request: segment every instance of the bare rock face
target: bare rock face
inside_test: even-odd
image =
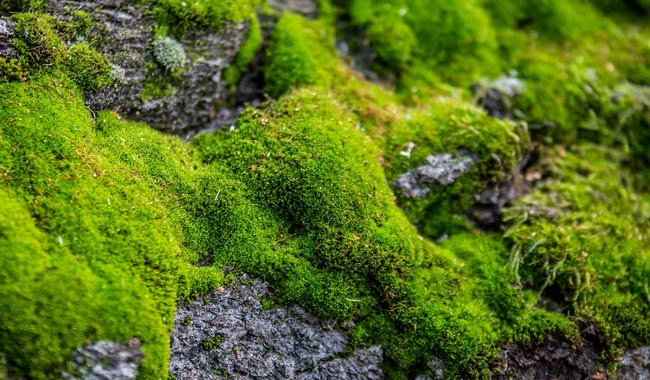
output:
[[[15,22],[8,19],[0,18],[0,57],[5,59],[16,58],[19,56],[18,52],[12,44],[11,41],[14,35],[15,31]]]
[[[567,379],[582,380],[604,380],[609,378],[607,370],[600,362],[600,356],[607,344],[602,340],[603,336],[591,324],[582,328],[581,335],[575,342],[563,338],[550,336],[540,342],[534,342],[520,345],[516,344],[506,347],[501,356],[501,361],[495,369],[492,378],[496,380],[526,380],[530,379],[549,380],[563,380]]]
[[[378,380],[384,377],[379,365],[382,360],[382,350],[378,347],[357,350],[345,356],[348,341],[345,333],[335,328],[336,323],[318,319],[299,307],[263,309],[260,299],[269,295],[268,284],[242,277],[235,284],[222,288],[200,300],[179,307],[172,336],[170,373],[177,380],[266,379],[334,380],[357,379]]]
[[[154,33],[156,24],[151,14],[151,6],[136,0],[102,0],[92,1],[70,0],[50,0],[47,11],[58,19],[66,21],[73,19],[75,11],[83,11],[89,14],[94,23],[86,39],[99,42],[94,44],[99,52],[106,56],[114,68],[115,84],[96,92],[86,94],[87,105],[93,109],[111,109],[136,120],[144,121],[156,128],[178,134],[195,129],[207,127],[216,120],[220,105],[229,95],[228,86],[221,73],[233,61],[248,33],[248,23],[237,24],[233,23],[223,25],[218,31],[189,31],[181,36],[175,36],[188,59],[181,68],[182,74],[173,76],[162,67],[157,66],[153,53]]]
[[[620,363],[617,374],[617,380],[650,380],[650,347],[644,347],[632,350],[625,353]]]
[[[73,373],[64,373],[63,378],[70,380],[135,380],[137,375],[137,371],[139,364],[145,356],[140,347],[140,342],[136,339],[132,339],[128,343],[123,344],[107,341],[99,341],[80,347],[72,353],[73,358],[72,363]]]
[[[447,185],[452,183],[462,174],[470,169],[475,160],[473,157],[460,154],[455,156],[449,153],[442,153],[434,155],[428,155],[426,164],[404,174],[394,182],[393,186],[406,198],[424,199],[429,192],[431,187],[435,184]]]

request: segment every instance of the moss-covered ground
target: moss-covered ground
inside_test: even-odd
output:
[[[647,1],[479,0],[472,1],[386,0],[320,1],[321,17],[311,20],[290,12],[280,15],[268,41],[263,41],[255,9],[266,12],[263,1],[155,0],[152,8],[160,27],[158,38],[197,29],[218,29],[230,22],[249,22],[249,38],[226,75],[232,86],[264,43],[264,88],[271,100],[258,109],[245,110],[233,130],[198,136],[189,144],[108,111],[92,113],[84,105],[83,94],[113,83],[110,62],[87,44],[68,37],[88,28],[87,14],[65,25],[44,14],[39,1],[15,1],[0,5],[0,12],[15,12],[17,58],[0,61],[0,375],[37,379],[56,378],[69,367],[72,349],[91,341],[140,339],[145,356],[138,373],[140,379],[165,379],[175,305],[215,289],[225,281],[223,267],[232,267],[271,282],[279,303],[298,303],[319,316],[357,322],[351,333],[351,346],[383,345],[387,378],[403,379],[425,372],[432,357],[446,363],[446,378],[488,378],[504,344],[539,341],[550,336],[577,339],[581,322],[595,324],[608,346],[601,363],[615,372],[616,360],[623,349],[650,345],[650,43]],[[434,184],[424,199],[404,198],[391,183],[437,153],[464,154],[476,159],[468,170],[448,185]],[[497,120],[473,104],[472,83],[488,83],[504,74],[517,78],[526,90],[509,98],[511,120]],[[371,70],[394,80],[391,85],[371,83],[340,56],[334,45],[344,23],[361,32],[374,53]],[[521,181],[528,193],[508,202],[498,229],[483,231],[469,213],[480,194]]]

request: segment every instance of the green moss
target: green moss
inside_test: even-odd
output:
[[[571,308],[576,315],[596,319],[611,333],[615,343],[630,346],[647,341],[647,302],[648,257],[646,232],[650,217],[650,208],[647,200],[622,184],[622,173],[615,154],[592,146],[583,146],[565,157],[554,160],[551,167],[555,178],[547,182],[515,204],[506,214],[512,225],[506,236],[513,242],[512,264],[523,284],[538,291],[541,297],[553,295],[554,301]]]
[[[314,85],[329,86],[332,81],[331,72],[335,64],[333,41],[328,30],[320,23],[308,20],[292,13],[285,13],[276,24],[272,34],[270,45],[267,51],[267,59],[264,71],[265,83],[265,90],[269,95],[276,97],[286,92],[292,88]]]
[[[402,21],[394,17],[392,18],[379,19],[368,27],[366,34],[375,52],[382,61],[390,68],[398,70],[406,66],[411,59],[412,53],[416,46],[416,39],[411,29]]]
[[[281,240],[286,248],[274,254],[284,265],[273,266],[275,270],[297,272],[291,276],[280,276],[291,279],[284,290],[291,294],[302,294],[302,300],[314,301],[314,307],[345,319],[355,314],[366,313],[374,301],[369,297],[366,278],[404,269],[414,245],[406,239],[414,233],[394,207],[377,159],[378,153],[368,146],[369,140],[354,128],[353,119],[341,111],[340,106],[331,98],[317,96],[314,92],[306,90],[283,100],[267,111],[251,111],[240,120],[235,131],[195,140],[207,162],[220,162],[230,167],[238,178],[251,187],[253,200],[278,215],[284,228],[265,229],[274,241]],[[254,261],[250,265],[261,258],[243,257],[238,260]],[[269,277],[268,268],[261,268],[265,273]],[[315,276],[313,281],[309,276],[310,271]]]
[[[66,66],[71,78],[84,90],[95,90],[107,86],[113,82],[112,75],[112,69],[107,59],[103,56],[91,48],[86,44],[83,43],[72,46],[69,50],[65,58],[66,62]]]
[[[16,23],[15,28],[15,37],[13,43],[20,55],[26,57],[31,65],[37,65],[50,66],[58,63],[66,51],[65,45],[54,28],[54,20],[50,16],[27,13],[22,13],[11,16]]]
[[[253,5],[254,1],[248,0],[228,0],[216,2],[207,0],[190,1],[174,0],[151,0],[154,4],[153,12],[159,23],[169,27],[179,34],[183,34],[195,30],[221,29],[230,22],[238,23],[252,19],[254,14]]]
[[[234,87],[240,76],[251,62],[259,50],[263,42],[263,38],[260,23],[258,17],[255,15],[250,21],[248,35],[241,47],[233,63],[228,67],[224,73],[226,80],[231,87]]]
[[[26,70],[27,65],[24,60],[18,59],[10,59],[0,58],[0,80],[7,81],[16,81],[24,79],[27,75]]]
[[[141,378],[158,378],[166,374],[168,329],[173,319],[175,300],[175,275],[177,247],[169,243],[179,236],[146,180],[139,178],[89,142],[98,140],[94,135],[91,118],[80,97],[70,90],[72,84],[64,78],[40,77],[27,84],[10,83],[2,85],[0,117],[4,126],[0,135],[3,203],[12,208],[12,212],[3,214],[1,242],[3,246],[2,285],[1,351],[5,352],[18,373],[33,378],[49,378],[60,371],[74,348],[89,341],[105,339],[122,342],[137,336],[142,342],[146,357],[141,368]]]
[[[379,57],[395,68],[395,63],[404,60],[405,53],[412,49],[419,62],[429,68],[438,71],[447,78],[466,83],[476,78],[478,72],[498,72],[498,64],[492,52],[496,49],[495,36],[488,18],[481,7],[473,1],[467,2],[448,1],[444,2],[391,0],[361,1],[350,1],[349,9],[352,20],[358,25],[367,27],[368,36]],[[417,44],[412,42],[413,36],[417,39]],[[389,28],[383,33],[379,33],[383,28]],[[395,34],[391,36],[389,30],[394,30]]]
[[[427,156],[440,153],[457,154],[477,159],[468,172],[461,175],[450,185],[434,185],[426,198],[421,200],[399,197],[397,201],[406,212],[412,222],[417,225],[425,236],[435,239],[444,234],[468,225],[464,215],[474,201],[476,195],[486,189],[488,185],[495,184],[515,171],[517,163],[526,152],[528,141],[527,132],[523,126],[495,120],[480,110],[452,100],[439,100],[424,110],[409,110],[403,119],[391,126],[386,135],[385,157],[387,166],[387,177],[391,183],[405,173],[427,163]]]

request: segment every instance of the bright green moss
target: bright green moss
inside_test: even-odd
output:
[[[83,90],[95,90],[107,86],[113,82],[112,76],[112,69],[107,59],[84,43],[72,46],[65,57],[65,63],[70,76]]]
[[[615,343],[630,346],[640,343],[647,344],[648,318],[650,311],[647,307],[648,255],[646,234],[650,220],[650,205],[647,199],[627,188],[621,183],[623,173],[617,163],[617,156],[592,146],[581,146],[575,153],[553,160],[552,167],[554,179],[546,182],[535,191],[518,201],[506,214],[512,228],[505,235],[514,243],[511,264],[525,286],[536,289],[541,297],[553,295],[553,301],[569,307],[578,316],[589,316],[602,323],[605,329],[610,331]]]
[[[398,70],[406,66],[410,60],[417,43],[412,31],[405,23],[396,17],[390,18],[380,18],[368,27],[366,34],[375,52],[382,61],[390,68]]]
[[[262,45],[263,39],[260,23],[258,17],[255,15],[250,21],[248,35],[241,47],[233,63],[228,67],[224,73],[226,80],[232,88],[236,85],[241,74],[246,70],[248,65],[250,64]]]
[[[471,157],[475,160],[468,172],[460,175],[452,184],[444,185],[434,184],[425,199],[420,200],[398,197],[398,203],[405,210],[411,221],[417,225],[425,236],[436,239],[444,233],[466,226],[467,222],[463,215],[474,201],[474,196],[514,171],[518,161],[527,152],[528,136],[524,127],[493,119],[482,111],[453,100],[440,100],[423,110],[409,110],[402,120],[390,126],[386,134],[385,156],[387,164],[387,177],[391,183],[407,172],[427,163],[427,156],[442,153]]]
[[[159,23],[169,27],[179,34],[183,34],[197,29],[202,30],[214,29],[219,30],[229,23],[233,22],[239,23],[253,18],[253,1],[249,0],[222,0],[217,2],[208,0],[196,0],[192,1],[174,0],[147,0],[154,3],[153,12]]]
[[[141,368],[141,378],[159,378],[166,375],[168,329],[173,319],[176,295],[175,278],[179,235],[162,205],[164,198],[156,196],[148,179],[140,178],[125,166],[120,166],[110,154],[92,143],[97,141],[90,116],[80,97],[70,90],[71,84],[65,78],[40,77],[27,84],[10,83],[2,85],[0,116],[2,123],[0,165],[3,169],[2,186],[14,190],[3,192],[3,203],[15,208],[2,223],[3,258],[2,309],[2,348],[19,374],[35,378],[50,378],[58,373],[74,348],[91,340],[107,339],[122,342],[135,337],[142,341],[146,357]]]
[[[267,59],[264,70],[265,84],[265,91],[274,98],[293,88],[312,85],[328,86],[332,83],[331,73],[336,62],[332,40],[328,30],[320,23],[308,20],[292,13],[285,13],[277,23],[272,34],[270,45],[267,51]]]
[[[286,229],[266,232],[280,235],[272,239],[284,241],[286,248],[274,254],[279,260],[296,263],[275,268],[281,271],[296,267],[298,280],[287,291],[300,292],[312,299],[306,292],[320,292],[326,278],[332,279],[339,289],[328,286],[318,308],[331,308],[331,315],[350,316],[350,312],[358,313],[367,312],[367,279],[382,273],[401,272],[408,263],[415,245],[407,237],[414,237],[413,231],[392,204],[392,195],[386,185],[378,160],[378,154],[364,135],[354,128],[353,117],[342,112],[340,105],[330,98],[317,96],[313,91],[305,90],[282,100],[267,111],[251,111],[240,120],[235,131],[195,140],[206,161],[224,164],[231,168],[236,176],[251,187],[253,198],[277,215]],[[324,274],[315,273],[316,285],[305,275],[316,268],[321,268]],[[328,306],[327,302],[334,302],[335,307]]]
[[[353,23],[366,27],[368,36],[380,58],[395,68],[395,63],[403,62],[409,50],[413,50],[413,56],[430,69],[439,71],[442,76],[465,82],[472,80],[477,72],[498,72],[496,60],[493,55],[496,45],[495,37],[489,19],[481,8],[474,2],[457,2],[453,1],[435,2],[424,0],[412,1],[392,0],[360,1],[350,1],[349,8]],[[379,33],[382,28],[387,28],[384,33]],[[418,44],[411,42],[414,36]],[[391,37],[389,30],[396,31]],[[479,70],[479,65],[485,66]]]

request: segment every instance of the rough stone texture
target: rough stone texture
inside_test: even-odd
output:
[[[15,32],[15,22],[12,20],[0,18],[0,57],[5,59],[18,58],[19,54],[11,42],[11,40]]]
[[[432,185],[437,183],[443,185],[447,185],[453,183],[460,175],[469,170],[476,159],[468,155],[460,154],[455,156],[448,153],[442,153],[434,155],[427,156],[427,163],[419,167],[404,174],[392,184],[400,192],[402,196],[407,198],[424,199],[429,192]]]
[[[128,343],[123,344],[107,341],[99,341],[80,347],[72,353],[73,358],[72,363],[73,373],[64,373],[63,378],[70,380],[135,380],[139,364],[145,356],[141,350],[140,343],[137,339],[132,339]]]
[[[222,77],[223,70],[229,66],[238,52],[248,32],[248,23],[224,25],[219,31],[192,31],[183,36],[174,36],[183,46],[189,59],[179,79],[159,78],[162,82],[173,83],[172,95],[157,99],[143,99],[144,85],[148,75],[145,63],[152,62],[152,47],[155,25],[148,5],[136,0],[105,0],[91,1],[69,0],[50,0],[47,11],[58,19],[70,20],[73,11],[81,10],[89,13],[96,24],[91,30],[88,39],[101,41],[96,49],[108,58],[121,78],[118,83],[93,93],[86,94],[87,104],[94,109],[112,109],[131,118],[146,122],[161,130],[183,135],[194,129],[205,128],[218,121],[219,105],[229,97],[228,85]]]
[[[650,380],[650,347],[644,347],[632,350],[625,353],[621,361],[617,374],[617,380]]]
[[[378,366],[382,359],[382,350],[378,347],[358,350],[346,357],[347,338],[344,332],[335,328],[335,322],[320,320],[298,307],[263,309],[259,299],[269,295],[268,284],[255,280],[250,280],[244,276],[229,287],[224,287],[200,300],[179,307],[172,336],[171,349],[170,372],[177,380],[266,379],[334,380],[339,379],[383,379],[383,372]]]
[[[511,76],[503,76],[487,84],[477,84],[472,87],[475,94],[475,103],[484,109],[492,116],[500,119],[513,118],[513,100],[517,95],[522,94],[525,90],[525,86],[518,78]]]
[[[494,370],[493,380],[527,380],[531,379],[544,380],[601,380],[608,379],[607,370],[598,362],[601,353],[607,344],[601,340],[603,336],[592,326],[588,325],[583,327],[580,337],[574,342],[558,337],[549,337],[542,341],[521,345],[511,345],[505,348],[501,355],[501,360]]]

